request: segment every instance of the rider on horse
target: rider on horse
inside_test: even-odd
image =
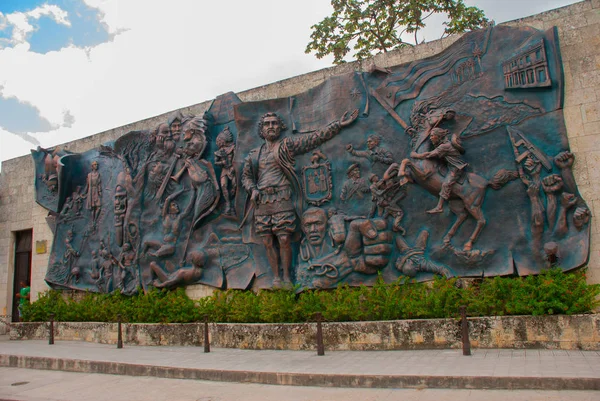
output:
[[[430,159],[435,158],[444,160],[449,170],[445,178],[440,191],[440,197],[437,206],[433,209],[426,212],[430,214],[442,213],[444,201],[449,199],[452,187],[460,178],[468,165],[468,163],[463,160],[461,156],[465,152],[457,135],[453,135],[449,138],[450,134],[448,130],[436,127],[431,129],[430,134],[430,138],[435,149],[431,151],[422,153],[411,152],[411,157],[418,159]]]

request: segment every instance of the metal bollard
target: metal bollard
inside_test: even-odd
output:
[[[461,324],[462,337],[463,351],[463,356],[471,356],[471,346],[469,337],[468,322],[466,312],[466,306],[462,305],[464,306],[460,306]]]
[[[209,329],[208,322],[208,315],[206,315],[204,319],[204,352],[209,354],[210,350]]]
[[[49,318],[50,318],[49,331],[49,345],[53,345],[54,343],[54,317],[55,317],[54,313],[50,313]]]
[[[325,354],[324,347],[323,339],[322,324],[323,317],[321,313],[317,312],[315,315],[317,326],[317,354],[318,356],[322,356]]]
[[[122,319],[121,314],[118,314],[117,317],[118,321],[117,319],[118,328],[117,326],[118,333],[117,346],[118,349],[122,349],[123,348],[122,331]]]

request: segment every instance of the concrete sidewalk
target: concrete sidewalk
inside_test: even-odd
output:
[[[243,350],[235,349],[211,349],[211,353],[204,353],[202,347],[162,347],[128,346],[118,350],[115,345],[68,341],[60,341],[51,346],[45,341],[4,341],[0,342],[0,366],[91,373],[100,373],[180,379],[190,379],[306,386],[385,388],[520,389],[565,390],[600,390],[600,352],[590,351],[475,349],[472,356],[463,356],[461,350],[365,351],[348,351],[326,352],[325,356],[317,356],[316,352],[306,351]]]

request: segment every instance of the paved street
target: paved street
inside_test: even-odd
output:
[[[332,401],[378,401],[391,400],[414,401],[474,401],[478,400],[493,401],[565,401],[570,400],[593,401],[600,400],[600,392],[588,391],[544,391],[522,390],[460,390],[414,389],[358,389],[279,386],[170,379],[62,372],[12,368],[0,368],[0,400],[39,401],[45,400],[78,401],[94,400],[101,401],[171,400],[184,401]]]
[[[519,400],[600,400],[600,392],[562,390],[598,389],[600,378],[600,352],[594,351],[475,349],[470,357],[463,356],[461,350],[357,351],[328,352],[319,358],[314,351],[287,351],[224,349],[213,348],[210,353],[203,353],[203,347],[131,346],[119,349],[112,345],[72,341],[57,341],[52,347],[45,341],[9,341],[0,339],[0,400],[138,400],[287,400],[472,400],[483,399],[487,401],[512,399]],[[516,389],[541,389],[547,391],[521,390],[466,390],[471,389]]]
[[[203,347],[143,346],[129,346],[119,349],[112,345],[72,341],[58,341],[51,347],[46,341],[32,340],[28,341],[0,341],[0,354],[60,358],[127,363],[132,364],[202,369],[265,372],[388,375],[472,376],[511,377],[577,377],[600,378],[600,352],[594,351],[475,349],[472,356],[466,357],[458,349],[391,351],[346,351],[326,352],[325,356],[320,357],[313,351],[292,351],[221,349],[213,348],[209,354],[203,353]]]

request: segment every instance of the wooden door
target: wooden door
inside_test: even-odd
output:
[[[18,322],[18,310],[19,300],[16,296],[21,289],[20,284],[22,281],[30,283],[31,273],[32,245],[32,230],[27,230],[16,232],[15,247],[13,293],[12,322]]]

